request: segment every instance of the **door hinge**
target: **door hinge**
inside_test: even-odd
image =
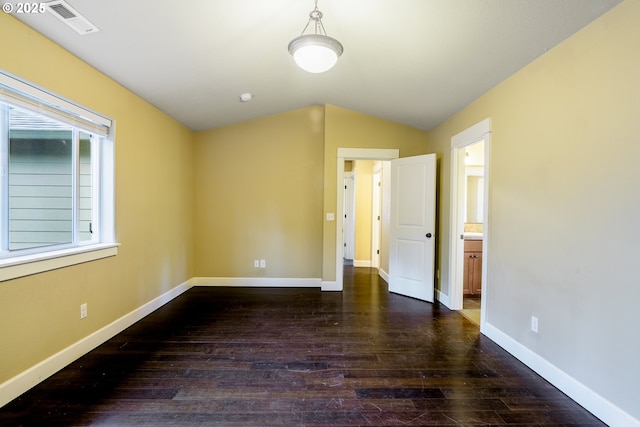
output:
[[[380,253],[380,250],[378,250],[380,249],[376,250],[376,252],[379,256]]]

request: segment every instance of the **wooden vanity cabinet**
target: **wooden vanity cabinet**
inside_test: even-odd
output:
[[[482,240],[464,240],[464,263],[463,286],[463,292],[465,296],[481,295],[482,274]]]

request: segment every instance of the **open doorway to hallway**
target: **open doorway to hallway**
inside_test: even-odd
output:
[[[337,167],[336,230],[336,280],[333,290],[342,290],[344,263],[344,187],[345,161],[360,160],[389,161],[388,171],[382,168],[382,207],[380,258],[380,274],[388,284],[391,292],[427,301],[434,302],[435,290],[435,247],[436,181],[436,154],[427,154],[407,157],[399,159],[399,149],[343,148],[338,148]],[[385,246],[385,234],[388,239]],[[389,201],[387,206],[385,199]]]
[[[344,199],[343,226],[344,264],[356,267],[366,267],[384,270],[381,274],[385,278],[384,266],[388,263],[383,258],[384,251],[382,247],[386,238],[385,226],[383,228],[383,207],[388,204],[387,195],[383,194],[383,171],[389,169],[389,162],[376,160],[345,160],[344,165]]]

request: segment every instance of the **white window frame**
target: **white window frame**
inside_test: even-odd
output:
[[[0,102],[29,110],[70,124],[79,130],[100,136],[100,143],[92,142],[92,148],[99,150],[95,166],[98,172],[93,176],[97,196],[93,201],[95,215],[98,221],[95,239],[85,242],[77,242],[73,245],[59,245],[20,251],[2,251],[0,261],[0,282],[117,255],[119,244],[115,241],[114,156],[114,124],[112,120],[79,105],[0,70]],[[6,209],[6,189],[3,185],[0,192],[3,201],[0,208]],[[7,215],[3,215],[2,231],[7,231]],[[8,152],[1,152],[0,157],[8,156]],[[9,124],[0,122],[1,127]]]

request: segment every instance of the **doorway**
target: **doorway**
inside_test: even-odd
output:
[[[456,310],[461,310],[479,324],[482,330],[485,317],[487,279],[488,216],[489,161],[490,143],[490,121],[487,119],[452,137],[451,143],[451,182],[452,194],[451,198],[450,271],[449,308]]]
[[[380,258],[382,242],[382,190],[383,168],[388,169],[388,162],[376,162],[373,167],[372,174],[372,193],[371,232],[371,251],[372,267],[378,269],[381,267]]]
[[[344,249],[344,256],[345,263],[352,265],[355,257],[355,227],[356,223],[355,198],[355,169],[353,161],[345,162],[344,183],[344,198],[343,227]]]
[[[350,160],[354,161],[363,160],[388,161],[399,158],[399,149],[380,149],[358,148],[338,148],[337,167],[337,184],[336,212],[340,213],[344,213],[344,205],[345,191],[344,187],[345,177],[345,162]],[[336,258],[335,262],[336,276],[336,290],[343,290],[344,252],[344,215],[340,214],[336,216]],[[382,265],[379,268],[382,277],[388,281],[388,276],[386,277],[381,269]],[[381,192],[385,193],[385,187]],[[384,175],[384,166],[382,172]],[[383,187],[386,185],[383,181]]]
[[[343,229],[344,241],[344,259],[345,265],[352,265],[356,267],[363,267],[380,268],[381,229],[382,177],[383,164],[388,162],[373,160],[345,160]]]
[[[479,326],[480,322],[482,267],[482,242],[484,235],[484,139],[464,146],[464,178],[460,183],[463,188],[464,197],[462,197],[464,209],[463,250],[463,305],[461,313]]]
[[[343,290],[344,248],[344,190],[345,160],[390,160],[390,180],[382,180],[383,194],[389,194],[389,246],[387,255],[381,251],[380,264],[388,263],[389,291],[430,302],[434,302],[434,286],[435,232],[436,154],[430,154],[408,157],[399,160],[399,149],[364,149],[338,148],[337,167],[336,214],[336,245],[335,249],[336,283],[334,290]],[[389,188],[394,184],[394,189]]]

